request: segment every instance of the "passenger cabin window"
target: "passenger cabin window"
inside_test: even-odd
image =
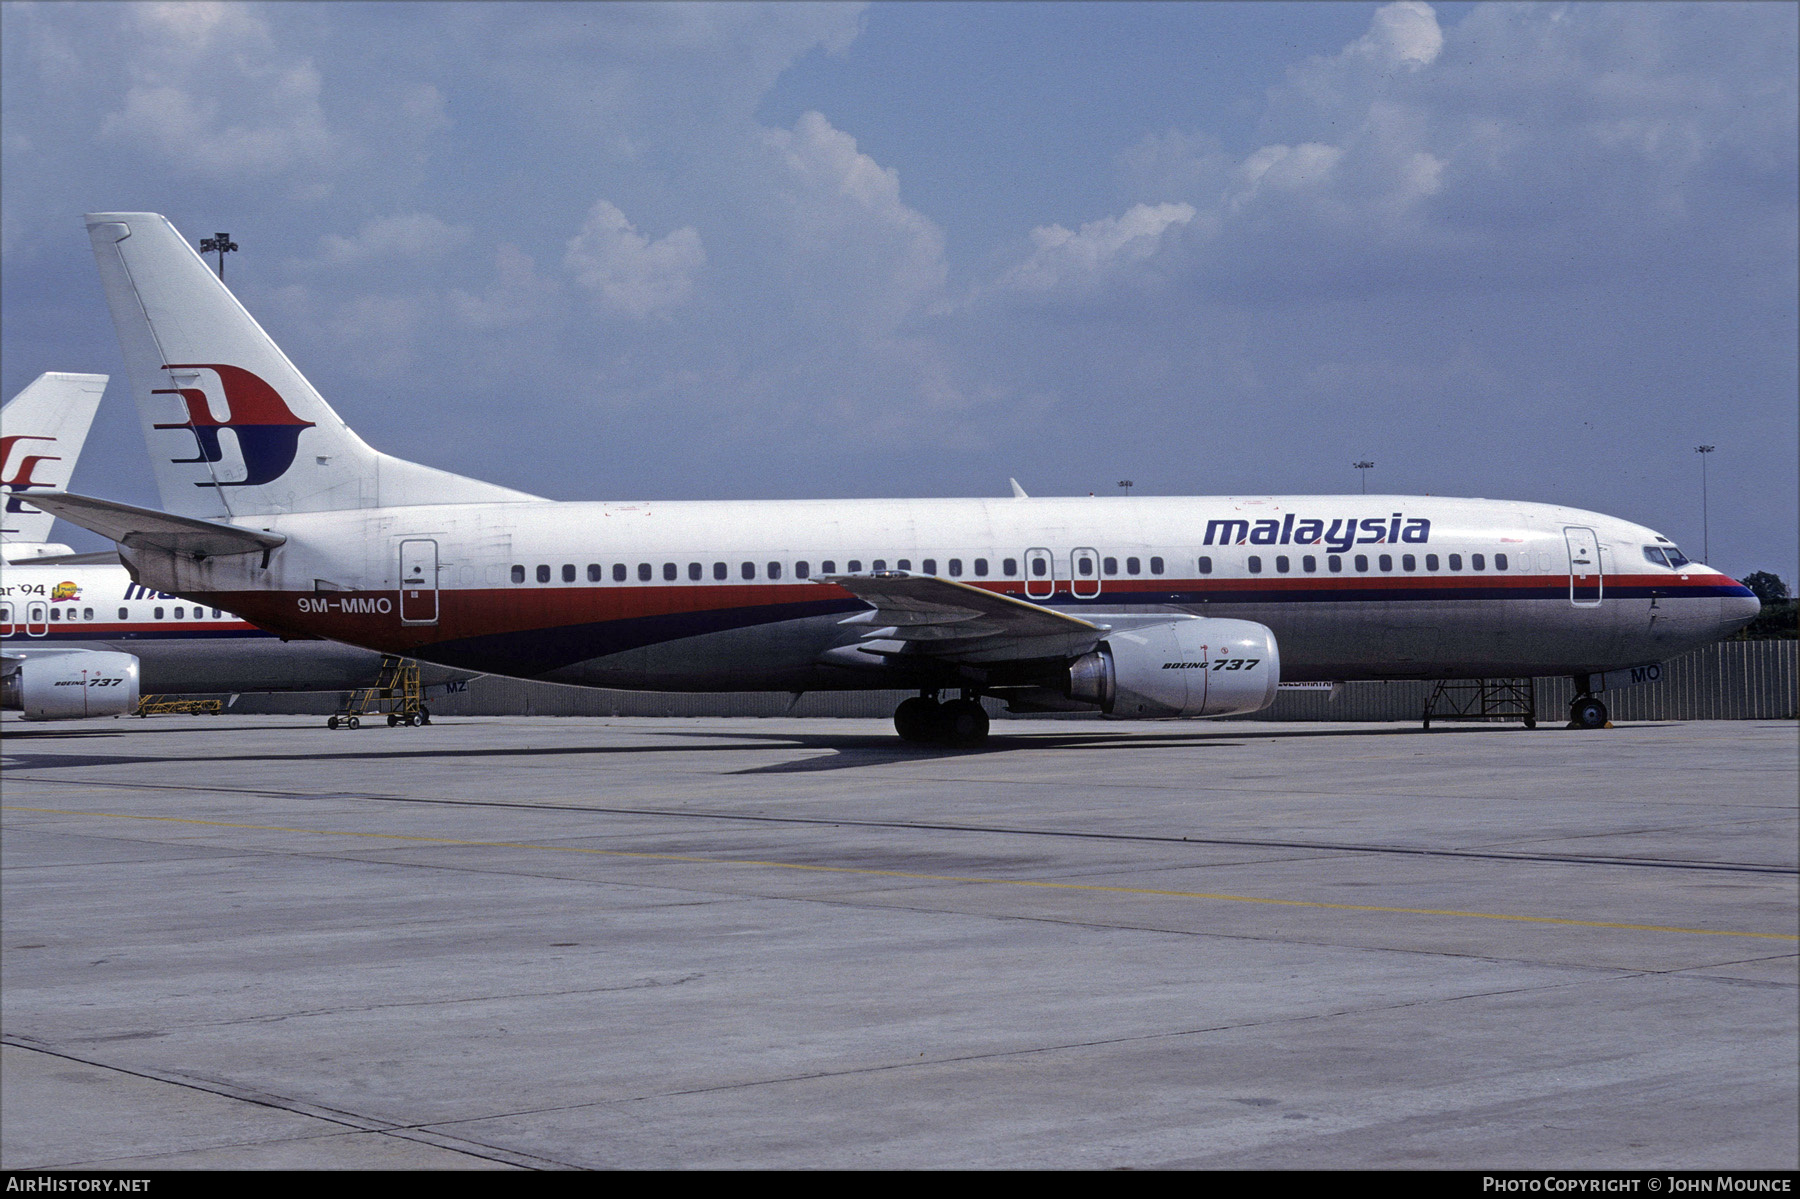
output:
[[[862,565],[860,560],[850,560],[847,564],[847,573],[854,574],[862,572]]]
[[[525,582],[525,566],[516,564],[511,567],[511,578],[513,583],[517,584],[521,584]]]
[[[1507,555],[1502,553],[1497,553],[1494,557],[1496,571],[1505,571],[1509,569]]]
[[[795,568],[795,576],[799,579],[808,579],[810,576],[810,564],[806,561],[796,561]]]
[[[538,583],[548,583],[551,578],[550,566],[543,564],[536,566],[536,578]]]
[[[1033,574],[1039,577],[1046,576],[1048,569],[1048,563],[1042,558],[1032,559],[1031,568]]]
[[[562,582],[571,583],[576,580],[576,567],[572,564],[564,564],[561,569]]]
[[[911,571],[911,564],[910,560],[904,559],[896,561],[896,569],[903,571]]]
[[[832,575],[837,573],[836,565],[834,560],[826,560],[821,563],[821,574]]]
[[[627,567],[622,563],[618,563],[613,565],[612,572],[612,577],[615,582],[625,582],[627,579]]]
[[[662,565],[662,576],[665,581],[673,581],[677,580],[679,572],[677,564],[670,562]]]
[[[1411,572],[1416,570],[1417,562],[1416,557],[1411,554],[1404,554],[1401,559],[1403,571]]]
[[[921,565],[922,572],[928,575],[937,575],[937,564],[935,559],[924,559]]]
[[[653,576],[653,569],[651,564],[647,563],[640,563],[637,567],[637,576],[640,582],[650,582]]]
[[[602,581],[603,577],[602,567],[598,564],[588,564],[586,570],[586,577],[589,582],[597,583]]]
[[[120,607],[118,610],[118,618],[120,621],[124,621],[128,619],[128,608],[124,607]]]
[[[1354,561],[1355,569],[1360,573],[1366,573],[1369,569],[1369,560],[1367,555],[1355,555]]]
[[[1483,571],[1485,568],[1485,555],[1477,553],[1471,555],[1470,561],[1472,570],[1477,571]]]
[[[1428,553],[1425,557],[1425,565],[1427,570],[1434,572],[1439,569],[1439,559],[1437,555]]]
[[[875,559],[871,564],[872,570],[879,572],[887,569],[886,561],[881,559]]]
[[[1381,554],[1378,559],[1379,569],[1383,572],[1391,572],[1393,568],[1393,560],[1391,555],[1387,554]]]
[[[1151,574],[1161,576],[1164,572],[1164,560],[1160,557],[1151,557],[1149,561]]]
[[[1094,561],[1089,555],[1077,555],[1075,561],[1075,570],[1077,575],[1084,578],[1094,576]]]
[[[1452,553],[1447,556],[1449,570],[1453,571],[1460,571],[1463,565],[1461,555]]]
[[[953,578],[961,577],[963,573],[963,565],[962,560],[953,558],[948,561],[947,566],[949,576]]]
[[[1341,555],[1328,555],[1327,560],[1328,564],[1328,568],[1331,573],[1341,573],[1343,568]]]
[[[1317,569],[1317,560],[1315,556],[1307,555],[1302,557],[1302,568],[1307,573],[1316,573]]]
[[[1276,572],[1285,574],[1290,572],[1290,560],[1288,556],[1279,554],[1276,558]]]
[[[162,620],[165,616],[165,610],[161,607],[156,607],[153,614],[155,620]]]
[[[1118,560],[1114,557],[1105,557],[1102,561],[1102,569],[1104,574],[1109,577],[1117,575],[1118,571]]]
[[[1200,556],[1197,562],[1199,573],[1205,575],[1210,575],[1213,570],[1213,563],[1210,556]]]
[[[1126,562],[1127,575],[1136,576],[1140,574],[1142,569],[1141,560],[1136,557],[1127,557]]]
[[[1017,577],[1018,572],[1017,567],[1017,560],[1012,558],[1003,559],[1002,570],[1003,577],[1012,578]]]
[[[1256,574],[1261,573],[1262,569],[1262,561],[1259,555],[1250,555],[1247,560],[1247,566],[1249,573]]]
[[[51,621],[60,621],[62,617],[62,613],[60,609],[55,608],[51,608],[49,612],[49,617]],[[181,610],[177,609],[178,616]]]
[[[713,564],[712,572],[714,580],[725,580],[728,576],[728,567],[725,562],[719,561]]]
[[[987,559],[983,558],[974,559],[973,568],[975,576],[985,578],[989,572],[989,564]]]
[[[756,577],[755,566],[753,562],[741,562],[740,571],[742,579],[747,580],[752,580]]]
[[[782,576],[782,566],[780,562],[776,561],[770,561],[767,565],[767,577],[771,579],[780,579]]]

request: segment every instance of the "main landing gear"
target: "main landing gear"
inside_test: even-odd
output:
[[[989,717],[972,693],[965,691],[961,698],[941,703],[937,701],[935,692],[924,692],[901,703],[894,714],[895,727],[901,738],[909,743],[945,745],[956,748],[975,748],[985,743],[989,729]]]
[[[1590,692],[1590,676],[1578,675],[1573,678],[1576,694],[1569,707],[1569,722],[1567,727],[1571,729],[1600,729],[1608,727],[1608,710],[1605,704]]]

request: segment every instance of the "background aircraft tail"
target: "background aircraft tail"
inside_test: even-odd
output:
[[[0,489],[4,490],[3,516],[0,520],[0,543],[47,543],[55,516],[30,506],[24,495],[31,490],[54,491],[66,490],[108,380],[107,375],[45,372],[0,409]]]
[[[122,350],[164,508],[171,513],[208,519],[402,505],[526,501],[538,497],[397,459],[371,448],[346,425],[164,216],[150,213],[88,214],[86,222]]]

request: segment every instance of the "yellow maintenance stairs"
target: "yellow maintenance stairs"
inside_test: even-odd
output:
[[[326,721],[328,729],[359,728],[363,717],[385,713],[388,727],[408,726],[417,727],[430,723],[430,714],[424,703],[417,661],[387,654],[383,658],[375,685],[350,691],[346,705]]]
[[[200,714],[219,715],[225,706],[225,702],[217,699],[196,699],[173,695],[154,694],[142,696],[133,714],[140,717],[169,714]]]

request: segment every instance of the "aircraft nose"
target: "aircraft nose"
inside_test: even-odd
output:
[[[1725,581],[1733,588],[1732,593],[1720,598],[1720,636],[1727,636],[1753,621],[1761,613],[1761,602],[1756,595],[1741,583],[1727,577]]]

